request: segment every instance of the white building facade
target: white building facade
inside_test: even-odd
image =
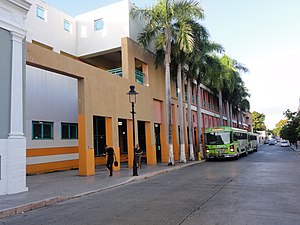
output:
[[[26,16],[30,7],[30,3],[25,0],[0,0],[0,50],[1,54],[0,65],[1,70],[0,83],[0,104],[1,102],[0,114],[0,195],[10,194],[22,192],[28,190],[26,186],[26,139],[24,135],[24,95],[25,60],[24,41],[26,32],[25,25]]]

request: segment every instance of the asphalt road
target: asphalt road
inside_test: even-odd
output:
[[[157,225],[197,224],[206,225],[271,225],[275,224],[284,225],[300,225],[300,154],[288,148],[283,148],[278,145],[272,146],[262,145],[257,152],[238,160],[222,161],[211,161],[200,164],[113,189],[72,200],[5,219],[0,220],[0,224],[18,224],[23,225],[32,224],[36,225],[47,224],[82,225],[86,224],[121,225],[142,225],[146,224]]]

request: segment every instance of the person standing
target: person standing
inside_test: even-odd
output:
[[[142,165],[141,164],[141,160],[143,152],[141,148],[140,149],[139,144],[137,144],[136,147],[136,151],[137,163],[137,167],[141,169]]]
[[[110,175],[108,176],[112,176],[113,174],[113,170],[114,154],[114,149],[111,147],[107,147],[107,144],[105,147],[106,151],[107,161],[106,166],[109,170],[110,171]]]

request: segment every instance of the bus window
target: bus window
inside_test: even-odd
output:
[[[238,141],[240,138],[240,134],[235,132],[234,131],[233,137],[234,141]]]
[[[218,145],[225,144],[229,144],[231,142],[230,133],[231,132],[218,132],[216,133],[207,133],[206,136],[206,144],[209,145],[213,145],[220,144]]]

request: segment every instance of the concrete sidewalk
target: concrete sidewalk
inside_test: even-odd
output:
[[[289,147],[293,149],[295,151],[299,152],[300,154],[300,148],[299,145],[297,149],[295,145],[290,145]]]
[[[104,166],[98,167],[97,166],[95,176],[83,177],[78,176],[78,170],[71,170],[37,175],[27,176],[27,186],[30,191],[17,194],[0,196],[0,219],[13,215],[39,208],[54,204],[71,199],[77,198],[94,193],[144,179],[157,175],[200,163],[204,162],[204,160],[200,161],[187,162],[186,164],[178,163],[174,166],[168,166],[164,163],[160,163],[152,166],[145,165],[140,169],[138,171],[139,176],[132,176],[132,169],[128,169],[126,165],[121,165],[121,170],[114,173],[112,177],[108,177],[109,173]]]

